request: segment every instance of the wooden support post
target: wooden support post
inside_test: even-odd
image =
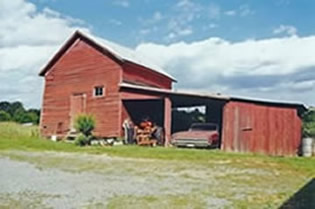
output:
[[[211,120],[211,112],[210,108],[211,108],[209,103],[207,103],[206,106],[205,119],[208,124]]]
[[[164,99],[164,120],[165,138],[165,146],[168,146],[170,144],[171,136],[171,127],[172,105],[170,98],[166,97]]]

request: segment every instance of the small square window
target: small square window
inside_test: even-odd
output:
[[[104,95],[104,87],[102,86],[98,86],[94,87],[94,96],[99,97],[105,96]]]

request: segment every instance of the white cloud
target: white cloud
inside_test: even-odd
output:
[[[139,30],[139,34],[142,35],[147,35],[158,30],[158,28],[157,24],[161,22],[164,18],[165,19],[164,15],[159,11],[157,11],[149,18],[145,18],[147,19],[142,18],[138,18],[139,21],[142,25],[142,29]]]
[[[155,22],[159,21],[163,19],[163,14],[162,16],[161,12],[158,11],[154,13],[153,17],[153,21]]]
[[[176,5],[176,7],[180,9],[189,11],[190,10],[194,10],[199,9],[199,5],[198,5],[192,1],[190,0],[180,0]]]
[[[286,6],[290,4],[291,4],[291,0],[276,0],[275,3],[277,5],[282,6]]]
[[[178,39],[179,37],[191,35],[193,33],[193,29],[189,25],[185,24],[183,24],[180,22],[176,20],[173,20],[169,22],[168,27],[170,32],[169,33],[166,38],[166,41],[175,40],[173,39]]]
[[[155,24],[159,22],[163,19],[164,19],[164,17],[161,12],[157,11],[150,17],[148,18],[143,19],[145,18],[139,18],[140,23],[144,25],[145,26],[155,25]]]
[[[233,17],[237,15],[241,17],[245,17],[247,16],[254,15],[255,13],[255,11],[251,9],[251,7],[249,5],[245,4],[241,5],[240,4],[239,8],[233,10],[229,10],[224,12],[224,15],[228,16]]]
[[[77,28],[87,31],[89,30],[82,26],[82,21],[61,14],[48,8],[45,8],[39,12],[34,4],[21,0],[1,0],[0,5],[0,79],[2,81],[0,89],[1,100],[22,100],[27,106],[40,107],[42,78],[38,77],[38,73],[40,68],[67,37]]]
[[[183,36],[187,36],[193,34],[193,22],[200,17],[206,13],[205,9],[199,4],[190,0],[179,0],[172,10],[171,15],[167,17],[164,18],[168,20],[167,27],[167,34],[164,38],[165,41],[173,41]]]
[[[221,13],[221,9],[218,5],[214,4],[210,4],[209,8],[208,9],[208,15],[210,19],[218,19],[220,17]]]
[[[211,24],[205,25],[201,28],[205,31],[214,29],[219,27],[218,24],[213,23],[209,23]]]
[[[111,24],[119,26],[122,25],[122,22],[116,19],[110,19],[109,22]]]
[[[244,17],[247,16],[255,14],[255,11],[251,9],[249,5],[245,4],[243,5],[241,5],[239,9],[240,16]]]
[[[228,10],[230,11],[225,11],[224,14],[228,16],[234,16],[238,13],[234,10]]]
[[[151,29],[147,28],[143,29],[142,29],[138,32],[142,35],[146,35],[150,33],[151,33]]]
[[[141,31],[140,29],[138,34],[145,35],[150,33],[148,29],[150,29],[154,26],[159,26],[159,33],[162,34],[163,40],[167,42],[179,40],[181,37],[186,36],[193,34],[195,29],[194,26],[197,20],[202,19],[211,20],[215,21],[220,18],[221,12],[220,6],[216,4],[210,3],[203,5],[196,1],[188,0],[178,0],[174,5],[167,10],[164,10],[162,14],[161,11],[155,11],[151,17],[147,18],[139,18],[139,21],[142,26]],[[209,30],[217,26],[213,23],[209,28],[208,25],[202,27],[203,30]]]
[[[297,34],[297,30],[294,26],[288,25],[280,25],[280,26],[274,29],[273,32],[275,34],[286,34],[290,36],[293,36]]]
[[[277,38],[261,40],[250,40],[234,43],[218,38],[212,38],[202,41],[190,43],[180,42],[168,45],[161,45],[149,43],[139,45],[136,49],[139,53],[144,53],[152,59],[159,63],[171,74],[179,80],[178,88],[191,89],[202,91],[220,92],[238,95],[290,100],[300,100],[310,103],[315,103],[315,98],[311,95],[315,87],[315,60],[313,56],[315,53],[315,36],[305,37],[292,36],[292,37]]]
[[[114,5],[120,6],[126,8],[130,6],[130,2],[127,0],[115,0],[113,1]]]
[[[178,31],[178,35],[182,36],[186,36],[192,34],[193,32],[194,31],[190,28],[188,28]]]

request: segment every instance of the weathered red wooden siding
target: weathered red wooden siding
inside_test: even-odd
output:
[[[129,82],[135,83],[144,84],[151,86],[167,89],[171,89],[172,87],[172,80],[169,78],[165,76],[153,71],[141,66],[139,66],[128,62],[123,64],[123,80]]]
[[[132,91],[126,91],[124,90],[120,92],[120,98],[123,100],[137,100],[154,99],[158,99],[162,97],[161,95],[156,95],[155,93],[155,95],[147,93],[143,93]]]
[[[164,100],[164,120],[165,138],[165,145],[169,146],[171,139],[171,127],[172,121],[171,123],[172,117],[172,103],[170,99],[171,98],[165,97]]]
[[[260,104],[232,101],[226,104],[224,108],[223,118],[222,143],[222,149],[229,151],[262,153],[272,155],[297,155],[301,140],[301,120],[299,117],[295,108],[271,106]]]
[[[96,118],[96,127],[95,131],[96,135],[109,136],[116,136],[120,134],[120,108],[119,87],[118,85],[121,81],[122,70],[120,65],[82,40],[77,40],[45,75],[45,88],[42,108],[41,129],[42,136],[50,136],[56,133],[57,125],[62,123],[62,135],[64,135],[69,131],[70,121],[70,95],[82,93],[86,95],[86,112],[93,114]],[[104,85],[105,89],[105,96],[100,98],[93,97],[93,88],[99,85]]]

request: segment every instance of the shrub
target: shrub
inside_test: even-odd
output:
[[[92,115],[86,114],[81,114],[77,116],[75,120],[75,126],[76,130],[80,132],[85,136],[87,137],[92,135],[92,131],[94,130],[95,126],[95,119]]]
[[[79,134],[76,138],[74,142],[75,144],[75,145],[80,146],[84,146],[89,143],[88,142],[87,136],[83,135],[84,134]]]

